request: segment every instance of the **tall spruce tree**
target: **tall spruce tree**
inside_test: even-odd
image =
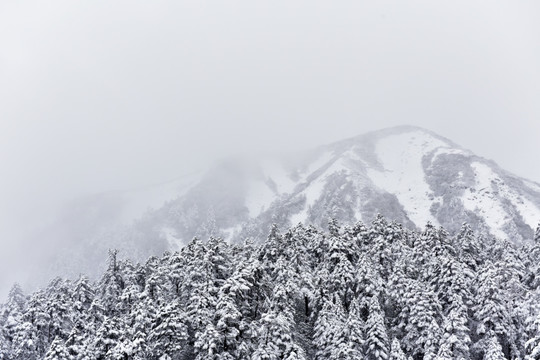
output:
[[[398,339],[394,338],[392,341],[391,345],[391,349],[390,353],[389,360],[407,360],[406,356],[403,351],[401,347],[400,343]]]
[[[503,352],[500,344],[497,337],[493,334],[494,335],[491,335],[485,349],[483,360],[505,360],[506,358]]]
[[[366,334],[365,349],[364,351],[366,359],[373,360],[385,360],[389,357],[390,351],[390,345],[384,321],[384,317],[377,298],[373,297],[370,302],[369,309],[369,315],[366,324]]]
[[[44,358],[44,360],[64,360],[68,359],[70,355],[69,354],[65,345],[61,339],[57,337],[53,341],[46,354]]]

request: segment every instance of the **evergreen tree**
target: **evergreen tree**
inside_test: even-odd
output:
[[[506,359],[503,352],[500,344],[496,336],[492,335],[489,340],[485,351],[483,359],[486,360],[504,360]]]
[[[15,283],[9,291],[6,304],[0,308],[0,334],[4,340],[2,345],[4,353],[8,353],[14,338],[17,326],[21,323],[26,304],[26,299],[22,290],[19,284]]]
[[[10,345],[5,337],[3,329],[0,326],[0,359],[9,359],[11,356],[11,352]]]
[[[258,322],[257,334],[258,342],[251,356],[251,360],[268,359],[284,359],[290,357],[300,359],[304,359],[305,355],[301,347],[296,343],[293,332],[294,328],[294,320],[292,312],[289,306],[285,288],[279,284],[274,291],[272,299],[266,304],[266,311]]]
[[[65,345],[67,351],[70,359],[77,359],[86,360],[91,358],[93,341],[92,340],[95,335],[94,326],[89,326],[83,322],[85,321],[79,318],[75,323],[71,331],[66,340]]]
[[[114,318],[106,317],[97,331],[95,341],[93,345],[93,352],[97,360],[103,360],[112,358],[113,350],[118,344],[122,342],[125,329],[123,328],[121,320],[118,318]]]
[[[473,274],[471,270],[458,261],[452,256],[446,254],[438,257],[438,261],[430,278],[430,282],[438,296],[440,303],[444,308],[448,308],[450,304],[455,297],[459,297],[467,303],[471,302],[472,295],[469,290],[473,278]]]
[[[65,360],[69,358],[69,354],[62,340],[57,337],[53,341],[50,347],[45,356],[44,360]]]
[[[450,312],[445,318],[442,325],[442,333],[440,349],[444,348],[444,354],[450,358],[455,359],[469,359],[469,348],[471,341],[469,334],[467,309],[463,303],[459,295],[453,299]],[[442,350],[440,350],[438,356],[442,356],[441,352]]]
[[[434,355],[439,341],[440,331],[439,325],[440,307],[437,297],[431,290],[420,283],[412,287],[412,291],[405,300],[409,309],[408,322],[405,328],[405,335],[403,339],[403,343],[408,351],[417,356],[423,354],[425,359],[429,354]]]
[[[37,348],[38,342],[38,338],[37,331],[36,327],[32,324],[28,322],[24,322],[19,324],[18,324],[13,340],[13,351],[12,351],[15,360],[29,360],[38,359],[41,355],[39,349]]]
[[[108,263],[107,269],[102,277],[98,287],[99,287],[101,297],[100,299],[105,311],[108,316],[114,315],[118,312],[116,306],[117,304],[116,300],[120,297],[124,288],[124,280],[122,276],[120,264],[119,260],[117,258],[118,250],[110,250],[107,265]]]
[[[369,308],[369,315],[366,324],[366,340],[365,344],[366,346],[365,353],[366,359],[373,360],[386,360],[389,356],[390,353],[388,336],[386,330],[384,322],[384,316],[382,312],[377,297],[372,297]]]
[[[503,341],[502,346],[509,348],[516,336],[515,331],[512,331],[512,318],[508,306],[507,299],[501,290],[502,287],[501,280],[493,263],[487,262],[480,271],[477,282],[475,298],[475,303],[472,309],[474,316],[477,321],[476,334],[484,338],[492,333],[497,334]]]
[[[95,291],[90,282],[87,276],[81,275],[74,285],[73,294],[73,300],[75,303],[75,309],[80,313],[87,311],[90,307],[95,297]]]
[[[365,323],[362,318],[360,302],[358,298],[355,298],[352,302],[349,311],[348,315],[347,320],[344,327],[347,333],[348,346],[351,350],[350,353],[354,359],[363,358],[363,351],[365,342],[364,335],[364,331]]]
[[[129,333],[117,350],[118,351],[123,350],[129,352],[134,359],[145,359],[150,356],[152,344],[149,339],[149,334],[152,328],[152,324],[156,321],[156,310],[154,302],[148,298],[146,293],[141,293],[138,298],[131,308],[131,311],[128,318],[127,317],[128,323]],[[165,321],[169,320],[166,316],[164,320]]]
[[[20,349],[27,349],[33,352],[38,356],[43,356],[47,350],[54,337],[52,336],[53,330],[51,319],[51,314],[47,308],[48,301],[46,292],[40,290],[33,294],[28,301],[27,306],[23,315],[23,321],[22,326],[16,329],[18,341],[17,347]]]
[[[441,344],[437,353],[436,357],[433,359],[438,360],[448,360],[459,359],[457,358],[452,356],[451,344],[445,342]]]
[[[324,303],[316,319],[314,329],[313,343],[316,353],[315,359],[328,359],[337,351],[336,346],[338,346],[342,340],[338,342],[335,342],[336,334],[341,334],[343,330],[345,318],[345,315],[342,307],[336,299],[325,299]]]
[[[47,303],[45,306],[49,318],[47,339],[47,343],[50,343],[56,337],[62,339],[66,339],[73,325],[71,310],[73,306],[72,302],[71,285],[68,281],[58,278],[50,283],[46,293],[48,294]]]
[[[187,352],[188,329],[187,324],[188,320],[178,301],[171,304],[163,305],[157,315],[152,325],[152,330],[150,331],[149,340],[153,345],[152,353],[158,358],[165,356],[175,358],[183,352]],[[141,354],[141,360],[146,352],[144,351],[147,346],[142,344],[144,340],[144,336],[138,336],[140,340],[135,343],[137,347],[137,353]],[[137,328],[138,334],[144,334],[145,329],[141,323]]]
[[[405,355],[398,340],[394,338],[391,344],[391,349],[390,353],[389,360],[407,360]]]
[[[194,255],[186,269],[186,281],[182,286],[182,294],[188,294],[187,305],[188,317],[190,320],[191,333],[206,331],[207,325],[213,321],[219,288],[216,283],[215,274],[212,270],[213,266],[210,260],[209,254],[205,251],[204,247],[198,240],[194,240],[192,245],[194,250]]]
[[[531,327],[532,328],[530,332],[531,334],[525,345],[526,347],[527,360],[533,360],[540,359],[540,314],[538,314],[532,322]]]

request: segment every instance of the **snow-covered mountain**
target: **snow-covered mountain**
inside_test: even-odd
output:
[[[480,157],[441,136],[420,128],[404,126],[374,132],[348,139],[299,154],[261,159],[231,159],[220,163],[184,195],[167,203],[160,209],[148,215],[144,221],[149,227],[143,231],[157,241],[164,240],[173,248],[194,237],[222,236],[232,241],[241,241],[247,237],[264,239],[272,223],[285,227],[301,222],[325,227],[330,216],[349,223],[358,220],[369,222],[379,213],[396,220],[413,229],[422,229],[428,221],[435,225],[441,225],[451,232],[458,230],[465,221],[479,232],[519,242],[531,238],[540,218],[540,185],[508,173],[491,161]]]
[[[168,194],[169,200],[155,210],[150,211],[130,225],[118,226],[103,225],[91,215],[84,232],[80,226],[68,232],[69,243],[54,247],[66,252],[55,252],[53,273],[93,273],[100,270],[94,263],[104,258],[108,248],[119,248],[122,255],[140,260],[167,250],[176,250],[194,237],[220,236],[232,242],[240,242],[248,238],[260,241],[266,238],[273,223],[285,228],[301,222],[326,228],[329,217],[348,223],[357,221],[370,222],[379,213],[412,229],[423,229],[427,222],[443,226],[451,233],[456,232],[465,221],[477,232],[518,242],[533,238],[533,232],[540,219],[540,184],[517,177],[502,169],[493,162],[477,156],[447,139],[424,129],[405,126],[373,132],[297,154],[262,158],[238,158],[222,161],[204,175],[190,177],[190,182],[182,180],[182,186],[160,186],[150,191],[138,191],[129,198],[135,198],[138,209],[144,208],[143,203],[155,193]],[[102,213],[102,200],[97,199],[89,209],[95,215]],[[84,207],[77,209],[78,218],[85,218]],[[49,279],[51,273],[42,272]]]

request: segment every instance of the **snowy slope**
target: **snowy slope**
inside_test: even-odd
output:
[[[84,255],[69,257],[75,263],[104,256],[97,253],[113,246],[118,248],[125,254],[142,259],[165,250],[175,250],[195,237],[206,239],[211,236],[220,236],[232,242],[240,242],[248,238],[260,241],[265,239],[273,222],[284,228],[300,222],[325,227],[330,217],[349,223],[357,221],[369,222],[379,213],[412,229],[422,230],[427,222],[445,227],[451,234],[457,232],[465,221],[476,231],[517,242],[525,241],[532,238],[534,229],[540,219],[540,184],[509,174],[491,161],[479,157],[449,140],[427,130],[414,127],[399,127],[374,132],[341,141],[298,154],[260,159],[229,159],[218,164],[204,175],[195,177],[179,192],[175,183],[129,194],[138,213],[149,205],[164,204],[155,210],[146,213],[125,230],[99,234],[83,241],[86,247],[70,252]]]
[[[361,220],[369,223],[378,212],[411,228],[421,230],[428,222],[446,227],[451,233],[457,231],[464,221],[488,236],[495,236],[520,242],[530,238],[540,217],[540,186],[534,182],[521,179],[501,169],[492,162],[481,158],[442,137],[427,130],[414,127],[399,127],[374,132],[321,147],[304,153],[255,161],[233,160],[215,176],[215,172],[184,196],[162,208],[154,217],[165,229],[175,229],[175,238],[188,240],[193,237],[222,236],[232,241],[241,241],[246,238],[263,239],[273,222],[286,227],[301,222],[325,227],[329,216],[348,222]],[[208,208],[212,208],[212,217],[207,216]],[[214,196],[205,196],[210,188]],[[208,223],[214,224],[209,231]]]
[[[425,179],[422,163],[423,156],[434,150],[448,147],[444,142],[420,132],[406,132],[386,137],[378,142],[376,148],[376,154],[383,167],[383,171],[368,169],[369,175],[374,184],[389,193],[395,194],[407,213],[412,222],[419,226],[430,222],[437,226],[439,223],[436,218],[426,209],[430,208],[433,195],[431,190]]]

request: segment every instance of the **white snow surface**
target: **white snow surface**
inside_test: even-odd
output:
[[[463,203],[468,210],[473,211],[484,218],[493,235],[506,239],[508,237],[502,229],[506,222],[510,220],[508,214],[501,205],[500,198],[506,199],[513,205],[514,205],[526,224],[534,229],[538,220],[539,209],[529,200],[518,194],[502,181],[490,167],[482,163],[474,162],[471,165],[475,173],[476,182],[475,191],[467,189],[463,198]]]
[[[304,195],[306,198],[306,202],[303,209],[299,212],[291,216],[291,222],[294,226],[299,223],[303,223],[307,220],[309,208],[319,199],[326,183],[326,176],[321,176],[310,183],[299,195]]]
[[[449,148],[448,144],[424,132],[418,131],[411,131],[382,138],[376,145],[376,155],[384,170],[382,172],[368,167],[368,175],[375,185],[385,191],[395,195],[406,211],[410,219],[417,227],[422,228],[429,222],[436,226],[440,224],[431,214],[429,210],[432,204],[432,192],[426,181],[422,164],[423,156],[438,148]]]
[[[462,200],[466,209],[473,212],[482,217],[490,229],[491,234],[502,239],[508,238],[502,228],[508,219],[506,212],[492,192],[491,177],[492,173],[490,169],[483,164],[475,162],[471,164],[475,175],[475,179],[476,183],[474,188],[465,190]]]
[[[347,165],[343,161],[345,159],[340,158],[329,166],[325,171],[325,172],[312,181],[299,195],[304,195],[306,198],[306,202],[304,208],[299,212],[291,216],[291,222],[294,226],[299,223],[303,223],[307,220],[309,208],[314,205],[316,201],[320,198],[327,180],[330,175],[344,170],[347,171],[348,169]],[[333,156],[331,152],[328,152],[321,157],[317,162],[318,165],[310,168],[316,171],[326,164],[331,160]],[[310,175],[306,173],[306,178]]]

